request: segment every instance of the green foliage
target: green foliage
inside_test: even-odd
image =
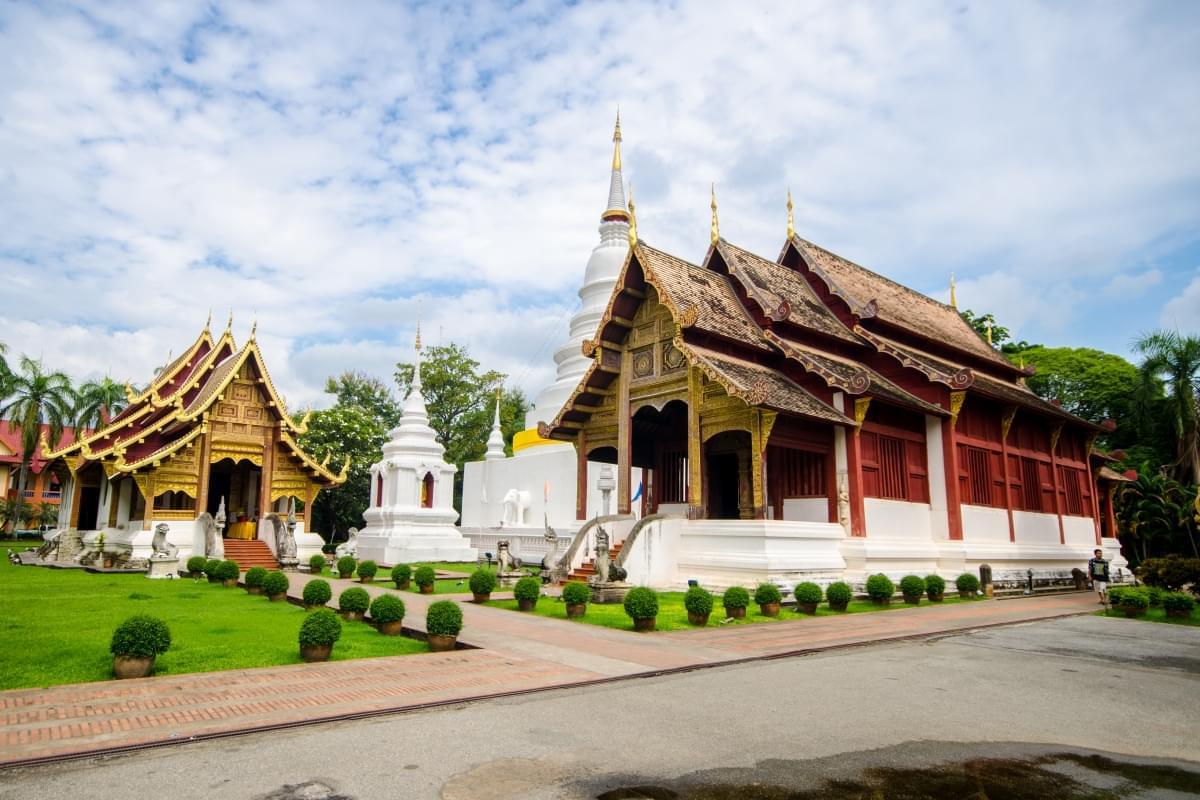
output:
[[[1163,330],[1147,334],[1134,343],[1134,347],[1144,357],[1139,369],[1143,384],[1153,386],[1161,382],[1165,390],[1166,401],[1156,409],[1144,408],[1147,413],[1157,411],[1160,418],[1165,419],[1175,444],[1174,459],[1167,465],[1174,477],[1182,481],[1200,482],[1200,336],[1184,336],[1175,331]]]
[[[427,611],[426,618],[426,629],[429,634],[448,636],[457,636],[462,629],[463,619],[461,608],[455,603],[447,600],[431,603]]]
[[[378,570],[378,566],[376,562],[372,560],[364,560],[357,565],[357,572],[360,578],[374,578]]]
[[[271,571],[263,578],[262,589],[263,593],[270,596],[286,593],[289,586],[289,580],[286,574],[277,570]]]
[[[216,559],[207,559],[203,570],[206,575],[211,578],[216,578],[221,562]]]
[[[698,586],[691,586],[687,591],[684,597],[684,605],[687,611],[693,614],[705,616],[709,615],[712,611],[714,602],[713,595],[702,587]]]
[[[514,598],[518,600],[535,601],[540,597],[541,591],[541,584],[539,579],[530,576],[519,579],[515,585],[513,590]]]
[[[357,565],[357,560],[352,556],[347,555],[338,559],[336,565],[339,575],[348,576],[353,573]]]
[[[728,609],[747,608],[750,602],[750,595],[747,589],[739,586],[734,586],[727,589],[722,596],[722,605]]]
[[[77,428],[88,429],[96,429],[107,420],[119,414],[128,404],[123,384],[113,380],[107,376],[99,381],[87,381],[79,387],[74,404],[74,423]]]
[[[944,594],[946,583],[942,577],[935,574],[927,576],[924,578],[927,594],[932,598]]]
[[[956,589],[961,592],[977,593],[980,587],[980,583],[978,577],[972,573],[961,573],[955,580]]]
[[[10,428],[21,436],[21,455],[15,499],[15,510],[11,516],[19,522],[28,517],[23,497],[28,484],[31,462],[37,448],[43,422],[47,427],[47,442],[52,447],[57,446],[65,428],[72,422],[76,395],[66,374],[59,372],[46,372],[41,361],[21,355],[15,372],[6,368],[2,376],[5,390],[0,396],[0,419],[8,420]]]
[[[886,575],[880,574],[876,574],[868,577],[865,588],[868,595],[873,601],[880,602],[890,599],[895,594],[895,585]]]
[[[585,583],[577,581],[569,581],[563,586],[562,593],[562,598],[565,603],[574,605],[581,604],[586,604],[590,599],[590,591],[588,587]]]
[[[772,583],[763,582],[756,587],[754,598],[755,603],[762,605],[772,603],[779,603],[782,599],[781,593],[778,587]]]
[[[925,592],[927,587],[925,581],[921,577],[913,575],[908,575],[901,579],[900,584],[901,594],[907,598],[920,598]]]
[[[189,573],[199,573],[204,572],[207,560],[204,556],[193,556],[187,559],[186,566]]]
[[[413,581],[419,586],[429,586],[435,584],[436,573],[433,567],[428,565],[420,565],[415,570],[413,574]]]
[[[300,627],[298,638],[300,646],[330,646],[340,639],[342,632],[342,625],[340,621],[332,610],[323,608],[317,610],[306,616]]]
[[[325,579],[312,579],[305,584],[302,594],[303,602],[308,606],[323,606],[332,598],[332,592],[330,584]]]
[[[167,651],[171,643],[171,634],[165,622],[152,616],[139,614],[128,618],[116,628],[111,640],[110,651],[113,655],[143,658],[155,657]]]
[[[1180,613],[1191,613],[1195,606],[1195,602],[1192,597],[1187,594],[1180,592],[1168,592],[1162,594],[1161,603],[1164,611]]]
[[[402,621],[406,610],[402,600],[393,594],[382,594],[374,599],[370,605],[370,617],[376,623],[384,623]]]
[[[391,571],[391,578],[397,585],[411,580],[412,574],[412,570],[409,564],[400,563],[395,565]]]
[[[1143,469],[1134,481],[1122,484],[1116,496],[1116,510],[1122,540],[1141,562],[1156,555],[1177,554],[1190,551],[1193,556],[1199,556],[1197,529],[1200,525],[1200,490],[1157,473],[1151,473]]]
[[[811,582],[803,582],[796,585],[794,589],[794,599],[797,604],[815,604],[822,602],[823,594],[821,588],[818,584]]]
[[[653,590],[646,587],[635,587],[627,592],[623,603],[626,614],[634,620],[639,620],[655,618],[658,614],[659,606],[657,593]]]
[[[326,560],[322,554],[314,554],[309,561],[310,571],[314,574],[321,574],[327,564]]]
[[[489,594],[494,591],[497,585],[497,580],[495,575],[492,571],[485,569],[478,569],[471,574],[468,582],[470,590],[475,594]]]
[[[1149,597],[1143,590],[1130,588],[1123,591],[1119,596],[1120,600],[1119,605],[1123,608],[1133,608],[1144,609],[1149,606]]]
[[[237,580],[240,575],[240,569],[237,563],[231,560],[224,560],[219,563],[214,576],[223,581],[233,580]]]
[[[1161,607],[1161,599],[1164,592],[1161,588],[1152,586],[1144,586],[1142,590],[1146,593],[1150,607]]]
[[[338,602],[340,610],[344,612],[352,612],[363,613],[368,610],[370,603],[370,597],[366,590],[358,587],[353,587],[343,591],[339,596]]]
[[[264,580],[268,572],[265,568],[257,566],[251,568],[245,573],[244,582],[245,586],[249,588],[261,588]]]
[[[832,605],[839,605],[849,603],[853,598],[853,593],[850,586],[846,582],[839,581],[830,584],[826,589],[826,597],[828,602]]]
[[[1171,556],[1170,557],[1149,559],[1143,562],[1136,570],[1138,576],[1147,586],[1160,588],[1176,592],[1191,584],[1193,593],[1200,593],[1200,559]]]
[[[1035,368],[1035,374],[1027,378],[1027,386],[1044,399],[1060,402],[1065,410],[1096,423],[1109,419],[1117,420],[1119,427],[1132,425],[1134,396],[1139,386],[1138,368],[1120,356],[1089,348],[1052,348],[1039,345],[1021,351],[1015,359]]]
[[[1133,588],[1135,588],[1130,586],[1110,586],[1107,592],[1107,596],[1108,600],[1112,605],[1117,606],[1120,604],[1120,599],[1124,592]]]

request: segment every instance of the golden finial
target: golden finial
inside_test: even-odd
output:
[[[628,205],[629,215],[628,238],[630,247],[635,246],[638,240],[638,236],[635,210],[636,210],[633,191],[633,183],[630,181],[629,190],[629,198]]]
[[[212,312],[210,307],[208,314],[205,325],[203,330],[206,332],[210,330],[212,316]]]
[[[615,172],[621,170],[622,166],[621,161],[620,144],[622,140],[620,125],[619,107],[618,107],[615,127],[613,135],[614,149],[612,168]]]
[[[712,218],[710,236],[712,245],[716,245],[720,238],[716,196],[715,195],[715,182],[711,186],[711,202]]]
[[[250,333],[250,339],[254,339],[256,335],[257,325],[257,317],[255,312],[252,318],[252,327]]]
[[[420,327],[420,321],[418,320],[416,327],[415,345],[415,349],[418,353],[422,348],[421,336]]]
[[[950,280],[950,306],[957,309],[956,296],[956,283],[954,273],[951,273]]]
[[[793,207],[793,202],[789,186],[787,193],[787,202],[786,206],[787,210],[787,237],[790,242],[795,237],[795,233]]]
[[[230,307],[227,322],[226,331],[230,331],[232,327],[233,319],[233,311]]]
[[[989,345],[993,345],[993,323],[990,319],[984,321],[984,323],[986,334],[986,340]]]

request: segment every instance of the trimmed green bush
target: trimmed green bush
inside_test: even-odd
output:
[[[264,580],[268,572],[265,568],[258,566],[249,569],[245,574],[244,583],[247,588],[261,588]]]
[[[367,579],[373,579],[377,573],[378,569],[377,563],[372,560],[364,560],[357,565],[357,572],[360,578]]]
[[[735,609],[748,607],[750,600],[749,592],[743,587],[735,586],[727,589],[723,594],[722,599],[722,603],[725,608]]]
[[[204,572],[205,566],[208,560],[203,556],[191,556],[186,563],[186,570],[194,575]]]
[[[839,581],[830,584],[826,589],[826,597],[828,602],[831,606],[848,604],[853,598],[853,593],[850,586],[844,582]]]
[[[1172,613],[1185,616],[1191,613],[1195,606],[1195,602],[1192,597],[1185,593],[1181,592],[1166,592],[1161,597],[1161,603],[1165,612]]]
[[[169,629],[163,621],[150,615],[140,614],[129,617],[114,630],[110,645],[110,652],[115,656],[123,656],[139,658],[152,658],[167,651],[171,643],[171,637]]]
[[[289,579],[282,571],[271,571],[263,578],[262,589],[263,593],[270,596],[286,593],[289,586]]]
[[[315,554],[310,558],[309,563],[310,571],[314,574],[321,574],[323,571],[327,563],[323,555],[319,554]]]
[[[429,634],[448,636],[457,636],[462,629],[463,619],[461,608],[454,601],[443,600],[431,604],[428,608],[426,618],[426,629]]]
[[[803,582],[796,585],[794,589],[794,599],[797,604],[817,604],[821,602],[823,597],[823,593],[821,588],[818,584],[811,582]]]
[[[539,579],[529,576],[518,580],[513,589],[514,598],[519,601],[537,601],[541,593],[541,584]]]
[[[590,591],[588,587],[585,583],[577,581],[569,581],[563,586],[562,593],[562,598],[565,603],[574,605],[585,604],[590,601]]]
[[[300,627],[298,639],[301,646],[331,646],[340,638],[342,631],[342,625],[333,610],[324,608],[307,615]]]
[[[956,578],[955,583],[956,587],[959,592],[964,592],[973,594],[979,591],[980,585],[979,578],[972,573],[963,573]]]
[[[1163,558],[1151,558],[1141,563],[1136,570],[1138,577],[1147,585],[1179,592],[1185,585],[1191,585],[1193,594],[1200,594],[1200,558],[1185,558],[1177,556],[1168,556]]]
[[[1161,607],[1161,599],[1164,592],[1162,588],[1154,586],[1145,586],[1142,590],[1146,593],[1150,607]]]
[[[400,563],[395,565],[391,571],[391,579],[396,583],[397,587],[406,582],[411,581],[412,575],[412,570],[409,564]]]
[[[436,578],[436,574],[433,567],[426,565],[421,565],[416,568],[413,573],[413,581],[419,586],[429,586],[434,585]]]
[[[781,602],[782,596],[778,587],[772,583],[768,583],[764,582],[759,584],[756,588],[754,595],[754,602],[760,605]]]
[[[495,574],[491,571],[486,569],[478,569],[471,574],[468,582],[470,590],[475,594],[483,595],[489,594],[496,589],[497,581]]]
[[[1107,598],[1109,603],[1115,606],[1120,605],[1120,599],[1124,592],[1134,587],[1127,586],[1112,586],[1107,591]]]
[[[370,597],[366,590],[358,587],[353,587],[343,591],[339,596],[338,602],[340,611],[349,612],[363,613],[368,610],[370,603]]]
[[[925,581],[921,577],[914,575],[908,575],[900,580],[900,589],[902,594],[906,599],[911,598],[919,599],[925,592],[927,587]]]
[[[209,578],[216,579],[216,575],[221,563],[219,560],[213,559],[207,559],[203,571]]]
[[[935,597],[943,595],[945,590],[945,580],[937,574],[926,576],[925,580],[926,592],[931,599]]]
[[[376,623],[385,623],[401,621],[406,611],[403,601],[398,597],[392,594],[384,594],[375,598],[370,605],[370,617]]]
[[[865,588],[868,595],[875,603],[882,603],[887,601],[895,594],[895,585],[886,575],[880,574],[876,574],[868,577]]]
[[[357,565],[356,559],[352,556],[346,555],[337,560],[336,566],[339,576],[348,577],[353,573]]]
[[[220,580],[225,581],[232,580],[236,581],[240,575],[240,569],[237,563],[231,560],[226,560],[219,563],[215,576]]]
[[[325,579],[314,579],[307,582],[304,587],[302,595],[305,606],[324,606],[332,597],[331,585]]]
[[[706,616],[711,614],[714,603],[713,595],[702,587],[698,586],[691,586],[687,591],[684,598],[685,609],[690,613],[701,616]]]
[[[1120,605],[1122,609],[1127,608],[1144,609],[1149,606],[1149,597],[1144,591],[1137,589],[1129,589],[1120,594]]]
[[[646,587],[636,587],[627,592],[624,601],[624,608],[627,614],[631,619],[640,620],[656,618],[659,608],[658,597],[655,591]]]

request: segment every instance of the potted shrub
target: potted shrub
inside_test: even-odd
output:
[[[384,594],[375,598],[370,605],[370,613],[371,619],[381,633],[388,635],[400,635],[402,631],[402,622],[405,612],[405,605],[400,598],[392,594]]]
[[[943,602],[945,587],[945,580],[934,573],[933,575],[926,576],[925,581],[926,591],[928,598],[931,602]]]
[[[300,628],[298,637],[301,657],[306,662],[326,661],[330,656],[334,644],[340,637],[342,630],[341,623],[331,609],[319,609],[307,615]]]
[[[518,610],[523,611],[533,611],[541,594],[541,585],[539,579],[529,576],[518,580],[514,587],[513,594],[518,603]]]
[[[870,599],[877,605],[885,606],[890,604],[891,599],[895,591],[895,586],[892,581],[882,574],[876,574],[868,577],[865,588]]]
[[[760,607],[760,612],[763,616],[778,617],[782,599],[782,595],[778,587],[771,583],[764,583],[757,585],[754,595],[754,600]]]
[[[198,578],[203,574],[207,559],[203,556],[197,556],[189,557],[186,563],[186,568],[191,578]]]
[[[421,594],[433,594],[435,590],[435,584],[436,574],[432,566],[422,565],[417,567],[413,574],[413,578]]]
[[[340,613],[343,619],[350,621],[362,620],[365,613],[368,609],[370,604],[370,597],[364,589],[357,587],[353,587],[343,591],[339,596],[338,602]]]
[[[822,599],[823,593],[820,586],[813,582],[803,582],[796,585],[794,589],[794,596],[797,612],[811,615],[815,615],[818,606]]]
[[[404,590],[409,589],[412,575],[412,568],[407,564],[401,563],[395,565],[391,571],[391,578],[394,582],[397,589]]]
[[[462,628],[463,620],[461,608],[454,602],[447,600],[433,602],[427,610],[426,621],[427,638],[431,651],[436,652],[455,650],[457,637]]]
[[[908,575],[901,579],[900,588],[903,597],[906,604],[913,605],[919,605],[922,597],[925,593],[927,588],[925,581],[920,577],[915,575]]]
[[[249,594],[258,595],[262,594],[262,584],[268,572],[265,568],[258,566],[250,568],[245,574],[244,581],[244,587]]]
[[[376,562],[372,560],[364,560],[357,565],[357,572],[361,583],[372,583],[378,570],[378,566]]]
[[[149,615],[139,614],[130,617],[117,627],[113,634],[110,645],[110,651],[114,657],[113,668],[114,676],[119,679],[147,677],[152,670],[157,656],[167,651],[171,642],[170,630],[163,621]]]
[[[747,607],[750,601],[749,591],[742,587],[735,586],[727,589],[723,594],[722,600],[726,617],[736,619],[741,619],[745,617]]]
[[[210,583],[216,583],[221,580],[217,577],[217,572],[220,567],[220,561],[215,559],[207,559],[203,570],[207,578]]]
[[[262,587],[262,593],[266,595],[272,601],[281,601],[286,599],[289,582],[289,578],[282,572],[277,570],[271,571],[264,577]]]
[[[340,579],[349,579],[354,572],[357,565],[356,559],[352,556],[347,555],[337,559],[336,566],[338,573]]]
[[[1134,587],[1126,586],[1115,586],[1108,589],[1107,594],[1107,601],[1114,607],[1120,607],[1120,600],[1123,593]]]
[[[319,575],[323,573],[327,562],[322,554],[314,554],[309,560],[309,569],[312,574]]]
[[[492,571],[485,569],[478,569],[471,574],[468,582],[475,603],[483,603],[489,601],[491,592],[495,590],[497,583],[497,579]]]
[[[847,610],[848,605],[853,596],[852,590],[848,584],[844,582],[839,581],[830,584],[826,590],[826,596],[830,609],[833,611],[843,612]]]
[[[1190,595],[1180,592],[1166,592],[1161,595],[1161,604],[1167,618],[1189,618],[1196,603]]]
[[[1144,616],[1149,605],[1149,596],[1143,591],[1135,589],[1130,589],[1120,594],[1120,608],[1124,612],[1125,616],[1130,618]]]
[[[979,580],[973,573],[963,573],[956,578],[955,584],[961,599],[973,599],[978,591],[980,586]]]
[[[305,584],[302,593],[302,597],[304,604],[307,609],[311,609],[325,606],[332,597],[331,585],[326,580],[317,578],[309,581]]]
[[[657,614],[659,606],[657,593],[646,587],[637,587],[627,592],[624,601],[624,608],[627,614],[633,621],[635,631],[655,631]]]
[[[590,590],[585,583],[578,581],[569,581],[562,588],[562,598],[566,606],[566,614],[569,619],[585,616],[587,604],[590,598]]]
[[[237,563],[231,560],[224,560],[219,563],[217,571],[217,576],[225,587],[236,587],[240,573],[240,569]]]
[[[707,626],[714,603],[712,594],[700,586],[690,586],[685,595],[684,602],[689,624],[696,626]]]

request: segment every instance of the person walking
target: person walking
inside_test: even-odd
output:
[[[1103,558],[1102,550],[1098,548],[1094,551],[1094,557],[1088,561],[1088,575],[1092,582],[1095,590],[1099,594],[1101,604],[1107,604],[1107,591],[1109,580],[1109,562]]]

